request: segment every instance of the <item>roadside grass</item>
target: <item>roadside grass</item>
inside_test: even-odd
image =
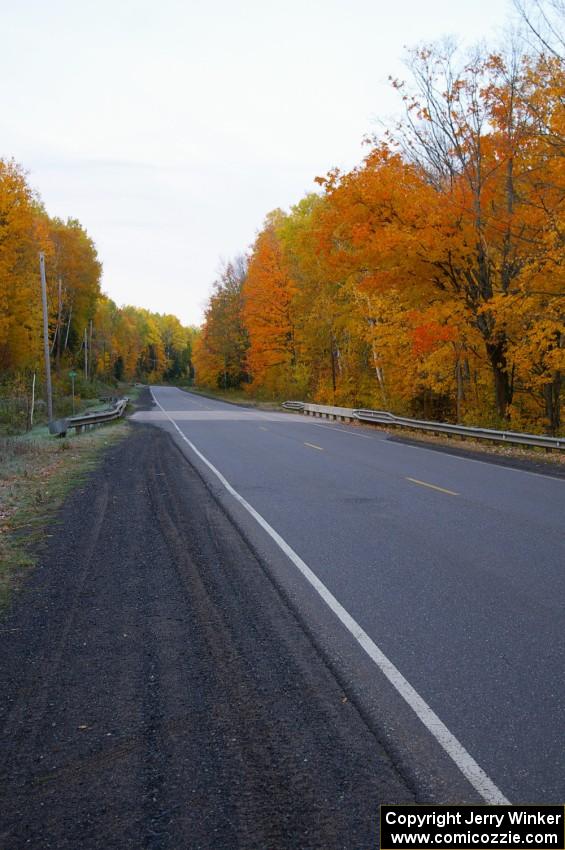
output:
[[[480,455],[491,455],[527,461],[553,468],[565,469],[565,453],[561,451],[554,451],[548,450],[543,447],[511,445],[486,441],[477,440],[469,437],[449,436],[442,434],[437,434],[404,428],[388,429],[388,433],[395,439],[402,441],[402,439],[416,443],[429,444],[457,450],[467,451]],[[369,423],[354,423],[378,430],[385,430],[385,426],[374,425]]]
[[[121,381],[117,384],[107,384],[99,380],[90,382],[78,381],[74,399],[65,383],[55,379],[53,397],[53,419],[66,418],[88,412],[95,412],[107,407],[109,398],[128,396],[131,400],[135,402],[143,386]],[[0,437],[15,437],[27,433],[30,401],[29,396],[7,383],[0,383]],[[39,426],[47,424],[47,405],[43,396],[44,390],[40,384],[36,397],[34,416],[34,425]]]
[[[0,438],[0,611],[6,606],[13,592],[21,586],[26,574],[36,563],[35,546],[49,534],[55,515],[69,491],[80,484],[88,472],[96,466],[104,449],[126,436],[129,426],[121,419],[78,435],[68,436],[62,439],[50,436],[46,426],[37,427],[24,436]]]
[[[146,385],[138,384],[120,384],[117,390],[114,394],[122,397],[127,396],[131,402],[136,401],[138,398],[142,390],[146,389]]]
[[[91,413],[98,412],[107,408],[110,403],[106,400],[102,401],[97,397],[92,399],[82,399],[80,409],[77,408],[76,415],[83,413]],[[138,398],[142,388],[144,387],[127,384],[120,386],[111,393],[111,398],[119,398],[128,397],[130,402],[135,402]]]

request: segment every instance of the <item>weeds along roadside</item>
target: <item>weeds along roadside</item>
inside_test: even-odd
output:
[[[3,382],[0,378],[0,436],[16,436],[30,432],[32,426],[46,425],[48,421],[44,384],[38,379],[32,392],[29,375],[7,376]],[[87,381],[77,373],[72,373],[77,376],[73,383],[68,377],[53,377],[53,419],[64,418],[80,413],[94,411],[106,406],[108,398],[113,398],[127,396],[131,399],[135,399],[140,391],[139,386],[123,382],[106,383],[97,379]],[[74,395],[70,392],[74,386]]]
[[[26,575],[37,561],[37,545],[53,532],[55,516],[68,493],[82,482],[89,471],[97,465],[104,450],[127,435],[130,427],[124,420],[106,424],[78,435],[57,438],[49,435],[47,426],[37,427],[24,436],[0,436],[0,613],[4,610],[13,594],[21,587]]]

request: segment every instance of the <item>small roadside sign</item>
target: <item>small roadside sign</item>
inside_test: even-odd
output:
[[[73,371],[70,371],[69,373],[69,377],[72,379],[76,378],[77,376],[77,372]]]

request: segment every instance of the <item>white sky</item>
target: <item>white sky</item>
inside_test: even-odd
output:
[[[451,34],[469,42],[499,40],[512,12],[511,0],[406,0],[402,2],[371,0],[216,0],[0,0],[2,47],[0,54],[0,157],[13,158],[25,167],[51,215],[78,217],[96,243],[104,268],[103,289],[119,304],[130,303],[161,312],[174,312],[184,323],[197,324],[220,261],[247,250],[268,211],[288,207],[314,188],[313,178],[336,166],[349,168],[358,163],[366,152],[360,141],[398,108],[387,75],[404,76],[403,48]]]

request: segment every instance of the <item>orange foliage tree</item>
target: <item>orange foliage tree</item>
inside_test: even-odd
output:
[[[96,393],[96,388],[90,385],[94,377],[110,380],[140,378],[146,381],[192,379],[191,353],[196,330],[182,326],[176,316],[164,316],[134,307],[119,308],[101,293],[100,284],[102,268],[94,243],[77,219],[62,220],[48,216],[37,195],[30,187],[23,169],[12,161],[0,160],[0,394],[13,398],[22,395],[28,398],[35,377],[43,374],[42,308],[39,275],[39,251],[43,252],[46,260],[49,344],[55,370],[55,396],[63,396],[71,389],[66,368],[83,370],[88,362],[88,374],[80,392]],[[89,361],[85,356],[85,336],[90,355]]]
[[[195,343],[194,350],[194,367],[197,382],[204,387],[215,388],[238,388],[248,381],[246,357],[249,344],[247,331],[243,321],[243,288],[246,272],[246,260],[241,257],[225,265],[215,283],[205,314],[205,323]]]

